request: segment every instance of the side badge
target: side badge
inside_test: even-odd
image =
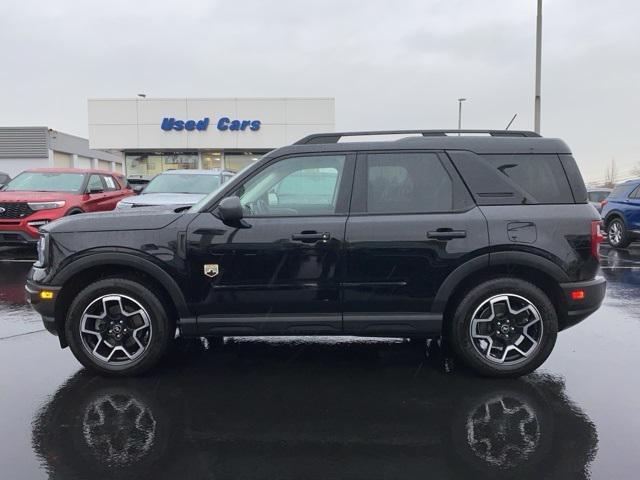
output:
[[[219,265],[217,264],[205,264],[204,267],[204,275],[209,277],[212,278],[218,275],[219,271]]]

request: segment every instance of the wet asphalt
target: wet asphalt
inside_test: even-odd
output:
[[[560,334],[553,354],[536,373],[516,380],[491,380],[474,376],[434,341],[425,346],[395,339],[323,338],[226,338],[222,345],[196,341],[180,343],[155,372],[140,379],[106,379],[86,373],[67,349],[61,351],[55,338],[43,330],[38,315],[24,303],[23,282],[31,261],[31,251],[0,250],[0,478],[13,479],[205,479],[263,479],[544,478],[634,479],[640,477],[640,347],[640,247],[616,252],[603,246],[602,274],[610,281],[604,307],[584,322]]]

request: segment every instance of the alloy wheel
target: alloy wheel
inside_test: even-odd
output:
[[[620,222],[615,219],[611,224],[609,228],[608,237],[610,242],[614,245],[619,245],[622,241],[623,233],[622,226]]]
[[[112,294],[99,297],[91,303],[83,312],[80,324],[80,334],[83,346],[90,355],[102,362],[114,365],[127,365],[134,361],[147,350],[151,342],[152,330],[149,314],[139,302],[130,297],[118,294]]]
[[[473,313],[470,326],[470,337],[475,350],[485,359],[493,364],[512,365],[523,362],[533,354],[538,348],[543,336],[543,325],[542,318],[538,310],[532,302],[521,296],[513,294],[500,294],[492,297],[483,302]]]

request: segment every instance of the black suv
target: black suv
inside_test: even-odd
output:
[[[599,308],[605,293],[605,280],[597,276],[601,218],[587,200],[586,188],[568,146],[560,140],[543,138],[528,131],[398,131],[318,134],[272,152],[194,206],[163,212],[118,212],[67,217],[42,228],[38,260],[28,276],[26,291],[48,330],[59,336],[61,347],[69,346],[82,365],[105,374],[138,374],[157,364],[179,331],[182,337],[266,335],[343,335],[424,338],[442,335],[460,358],[479,373],[494,376],[518,376],[532,371],[544,362],[554,346],[557,332],[582,320]],[[395,141],[340,142],[347,137],[397,133],[405,136]]]

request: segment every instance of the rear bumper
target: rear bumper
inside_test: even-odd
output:
[[[42,286],[30,280],[27,280],[25,287],[27,302],[41,315],[45,329],[58,337],[59,332],[55,320],[55,303],[61,287]],[[41,296],[41,292],[46,290],[53,293],[53,298],[49,299],[43,299]]]
[[[566,311],[560,320],[559,330],[563,330],[572,326],[580,322],[596,311],[601,305],[604,299],[606,292],[606,280],[601,277],[596,277],[595,279],[587,281],[566,283],[560,284],[564,297],[566,307]],[[580,299],[574,299],[572,295],[573,291],[583,291],[584,297]]]

